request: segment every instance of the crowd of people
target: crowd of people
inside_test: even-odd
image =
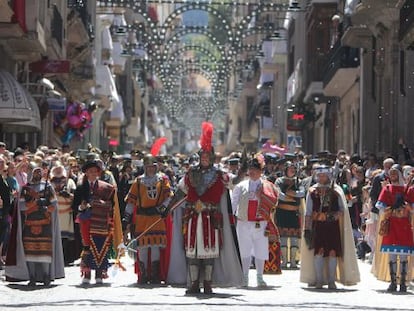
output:
[[[160,156],[141,150],[122,155],[105,152],[91,146],[86,154],[75,153],[67,148],[51,148],[41,145],[34,152],[25,147],[9,151],[5,142],[0,142],[0,263],[8,281],[29,281],[29,287],[41,283],[47,286],[55,279],[65,277],[64,267],[78,263],[81,271],[81,283],[86,285],[91,282],[93,270],[96,284],[101,284],[108,276],[108,268],[127,252],[134,258],[138,284],[187,284],[186,294],[213,293],[213,286],[249,286],[249,269],[256,268],[257,287],[266,288],[265,273],[281,273],[286,269],[300,269],[300,281],[317,288],[335,289],[337,281],[347,286],[359,283],[358,259],[372,264],[372,271],[378,279],[390,282],[388,291],[407,291],[407,283],[413,280],[413,259],[414,167],[407,156],[404,164],[391,157],[379,159],[373,154],[349,156],[343,149],[334,154],[326,151],[310,156],[297,149],[295,153],[233,152],[224,156],[215,152],[211,142],[212,129],[206,127],[200,140],[200,151],[190,155],[179,154]]]

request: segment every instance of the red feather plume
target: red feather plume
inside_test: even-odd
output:
[[[167,142],[167,138],[165,137],[160,137],[154,142],[151,148],[151,149],[150,153],[154,156],[157,156],[163,144]]]
[[[202,150],[209,152],[212,150],[212,144],[213,128],[213,124],[210,122],[204,121],[206,122],[202,122],[201,128],[202,126],[202,131],[200,141],[200,145]]]

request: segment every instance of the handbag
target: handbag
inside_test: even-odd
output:
[[[389,234],[390,220],[388,216],[380,221],[379,231],[379,235],[384,236]]]
[[[389,234],[390,221],[390,217],[392,213],[392,209],[389,207],[388,206],[385,210],[384,218],[380,221],[379,228],[379,235],[384,236]]]

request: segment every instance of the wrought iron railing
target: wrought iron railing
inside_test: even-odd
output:
[[[330,52],[328,56],[328,61],[323,72],[323,84],[326,85],[332,78],[336,73],[338,69],[343,68],[353,68],[358,67],[360,63],[359,52],[358,48],[353,48],[345,46],[344,47],[341,43],[339,39],[333,47]]]

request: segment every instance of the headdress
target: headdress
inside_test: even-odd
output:
[[[152,146],[150,152],[154,157],[157,156],[163,144],[167,142],[167,138],[165,137],[161,137],[156,140],[155,141]]]
[[[198,154],[201,158],[201,154],[206,152],[210,154],[210,162],[211,166],[214,163],[215,159],[215,154],[214,149],[212,145],[212,139],[214,126],[211,122],[203,121],[201,127],[202,127],[201,131],[202,129],[200,140],[200,144],[201,148],[198,152]]]

